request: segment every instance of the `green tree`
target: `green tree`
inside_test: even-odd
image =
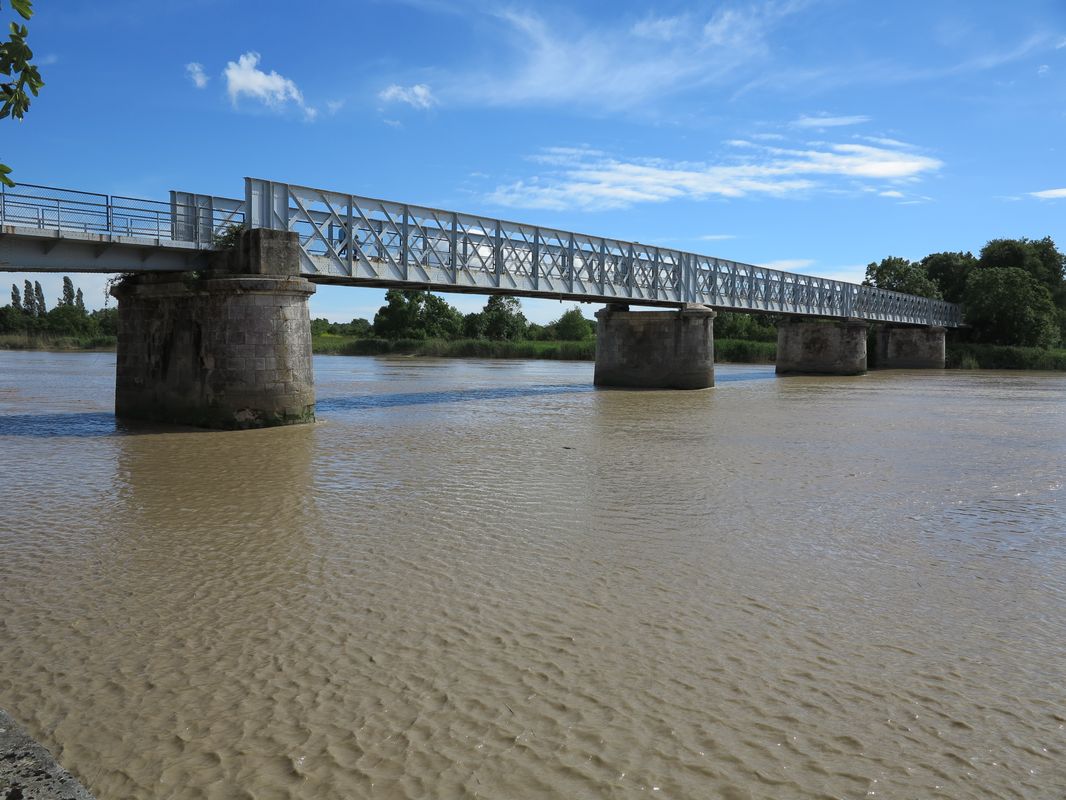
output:
[[[16,284],[12,284],[11,293],[11,306],[19,312],[23,311],[22,306],[21,296]]]
[[[993,267],[973,271],[967,280],[964,296],[965,321],[972,326],[972,336],[975,341],[1009,345],[1051,347],[1059,341],[1058,316],[1049,291],[1026,270],[1018,267]]]
[[[921,264],[898,257],[890,256],[877,263],[870,263],[867,268],[864,284],[883,289],[931,298],[940,299],[940,293],[936,285],[930,278]]]
[[[463,319],[459,311],[442,299],[426,291],[390,289],[386,293],[386,305],[381,307],[375,316],[373,327],[374,335],[386,338],[406,338],[415,339],[436,338],[455,339],[462,333]]]
[[[0,44],[0,111],[0,119],[10,117],[17,120],[22,120],[31,103],[30,96],[36,97],[43,84],[37,67],[32,64],[33,53],[26,42],[28,31],[26,26],[12,21],[8,39]],[[24,21],[32,18],[32,0],[10,0],[10,6]],[[15,185],[9,176],[11,168],[0,162],[0,183],[10,186]]]
[[[977,259],[969,252],[942,252],[928,255],[920,262],[929,278],[936,284],[944,300],[954,303],[961,303],[968,276],[977,266]]]
[[[78,288],[75,295],[75,307],[80,313],[85,314],[86,312],[82,290]]]
[[[68,276],[64,276],[62,280],[62,295],[58,305],[65,305],[74,306],[75,298],[75,293],[74,286],[71,280]]]
[[[528,323],[521,311],[521,306],[518,298],[500,295],[494,295],[489,298],[482,312],[485,324],[485,338],[499,340],[516,340],[524,337]]]
[[[1024,270],[1053,293],[1057,292],[1063,284],[1066,259],[1057,249],[1053,240],[1049,237],[1036,241],[1024,237],[1019,239],[997,239],[989,241],[981,251],[978,260],[978,266],[983,269],[996,268],[1019,268]]]
[[[313,336],[320,336],[324,334],[331,333],[331,324],[326,318],[316,318],[311,321],[310,326],[311,332]]]
[[[34,284],[34,292],[35,300],[36,316],[41,317],[45,316],[47,312],[47,307],[42,288],[39,282],[35,281]]]
[[[473,312],[465,315],[463,319],[463,337],[469,339],[480,339],[485,337],[485,319],[483,314],[479,312]]]
[[[27,278],[24,283],[22,307],[27,314],[31,316],[37,316],[36,303],[36,296],[32,285]]]
[[[555,327],[555,335],[559,340],[572,341],[580,341],[590,338],[593,333],[592,325],[584,316],[578,306],[574,306],[573,308],[563,313],[559,319],[552,323]]]

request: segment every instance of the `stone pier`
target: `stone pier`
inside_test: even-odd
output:
[[[238,248],[216,254],[213,268],[204,273],[147,274],[126,278],[111,291],[120,304],[116,391],[117,417],[225,429],[265,427],[314,421],[315,404],[308,299],[316,288],[299,275],[299,251],[295,233],[254,229],[244,233]]]
[[[813,320],[794,318],[781,323],[778,328],[776,372],[782,374],[860,375],[867,371],[867,340],[868,322],[858,319],[834,320]]]
[[[700,389],[714,386],[713,310],[705,306],[692,304],[676,311],[652,311],[632,312],[626,305],[611,305],[597,312],[597,334],[594,382],[596,386],[637,388]]]
[[[892,325],[884,325],[876,329],[873,367],[880,369],[944,369],[946,361],[946,329],[942,327],[926,326],[921,327]]]

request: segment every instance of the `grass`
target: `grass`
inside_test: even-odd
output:
[[[593,360],[595,353],[595,340],[567,342],[563,341],[497,341],[468,339],[451,341],[437,339],[415,340],[404,339],[392,340],[373,338],[361,338],[325,335],[312,337],[313,352],[317,354],[356,355],[381,355],[388,354],[445,357],[489,358],[534,358],[564,360]]]
[[[1038,348],[950,342],[947,345],[946,364],[948,368],[968,369],[1045,370],[1066,371],[1066,349],[1054,349],[1046,350]]]
[[[114,350],[118,344],[115,336],[106,335],[86,336],[58,336],[47,334],[10,334],[0,334],[0,349],[21,350],[79,351],[88,350]]]

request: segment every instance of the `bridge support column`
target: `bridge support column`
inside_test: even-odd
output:
[[[713,327],[714,311],[706,306],[691,304],[677,311],[630,312],[626,305],[611,305],[597,312],[597,334],[594,384],[600,386],[643,388],[700,389],[714,386]]]
[[[224,429],[265,427],[314,421],[315,404],[308,299],[316,288],[298,274],[298,248],[294,243],[295,233],[255,230],[246,232],[238,250],[218,254],[216,260],[226,271],[142,275],[126,279],[111,292],[119,300],[119,331],[116,390],[116,415],[120,417]]]
[[[885,325],[876,328],[873,367],[880,369],[944,369],[946,361],[946,329],[942,327],[913,327],[890,325]]]
[[[867,321],[851,318],[840,321],[791,319],[779,324],[776,363],[776,373],[781,374],[859,375],[865,373],[867,368]]]

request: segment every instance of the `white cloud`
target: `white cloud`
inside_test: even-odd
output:
[[[345,104],[345,100],[332,100],[326,102],[326,109],[329,114],[335,114],[343,108]]]
[[[708,234],[697,237],[700,241],[721,241],[734,239],[737,237],[732,234]]]
[[[1037,76],[1043,76],[1047,74],[1050,70],[1050,66],[1046,64],[1043,64],[1038,67],[1037,72]]]
[[[773,269],[783,271],[788,271],[806,268],[814,264],[816,260],[810,259],[795,259],[782,259],[766,262],[760,265],[769,269]]]
[[[1063,38],[1055,45],[1056,49],[1061,49],[1066,48],[1066,38]]]
[[[746,144],[740,156],[723,163],[691,163],[648,158],[622,160],[588,148],[550,148],[532,159],[551,168],[546,173],[497,187],[487,198],[497,205],[532,208],[597,210],[628,207],[638,203],[752,196],[782,197],[832,187],[834,181],[853,191],[854,180],[897,182],[901,180],[920,180],[924,174],[937,171],[943,164],[935,158],[900,149],[853,143],[809,145],[802,149]]]
[[[843,116],[832,116],[821,114],[812,116],[804,115],[793,121],[791,125],[798,128],[823,128],[847,126],[861,124],[870,121],[871,117],[863,115]]]
[[[400,102],[408,104],[417,109],[427,109],[437,104],[437,100],[434,96],[429,86],[425,84],[416,84],[406,87],[393,83],[378,94],[379,99],[385,102]]]
[[[191,62],[185,65],[185,72],[189,78],[198,89],[205,88],[209,80],[204,71],[203,65],[197,62]]]
[[[895,190],[885,190],[887,191],[882,191],[878,194],[883,197],[894,198],[903,198],[904,196],[902,192]]]
[[[1028,193],[1032,196],[1041,199],[1057,199],[1066,198],[1066,188],[1058,188],[1054,189],[1050,189]]]
[[[494,61],[482,70],[456,75],[442,81],[441,94],[448,102],[502,106],[575,104],[581,109],[624,109],[652,102],[675,92],[735,82],[737,73],[767,59],[771,51],[766,40],[781,20],[799,8],[799,2],[765,2],[718,10],[712,14],[653,17],[622,26],[601,18],[589,23],[569,17],[548,19],[534,11],[506,8],[492,15],[503,25],[495,40]]]
[[[303,111],[307,119],[312,120],[317,116],[317,110],[307,105],[301,92],[293,81],[272,70],[268,73],[258,68],[261,57],[258,53],[250,51],[240,56],[236,62],[229,61],[224,71],[230,100],[235,106],[242,95],[256,99],[269,108],[277,109],[282,108],[291,103]]]

